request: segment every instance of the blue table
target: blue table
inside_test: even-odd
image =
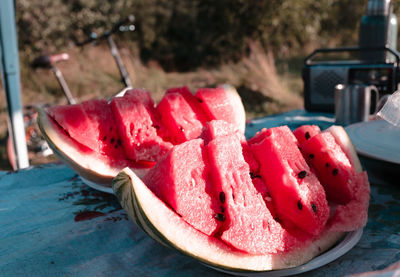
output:
[[[222,276],[223,274],[208,268],[191,259],[161,245],[151,239],[128,218],[126,212],[122,209],[114,196],[94,190],[86,186],[74,172],[62,164],[49,164],[13,172],[0,172],[0,276],[196,276]],[[336,276],[382,269],[400,260],[400,189],[398,181],[381,182],[377,179],[372,185],[372,192],[368,223],[360,241],[351,251],[335,261],[321,268],[304,274],[304,276]],[[253,121],[248,125],[247,136],[263,127],[270,127],[286,123],[292,127],[307,123],[316,123],[325,129],[334,122],[329,115],[307,113],[301,110]]]

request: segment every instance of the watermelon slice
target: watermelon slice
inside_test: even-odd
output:
[[[321,233],[329,217],[330,212],[326,198],[325,192],[314,173],[310,169],[298,148],[296,139],[290,130],[287,126],[282,126],[263,131],[257,134],[258,138],[255,138],[250,146],[256,158],[261,166],[260,170],[260,174],[263,178],[271,195],[278,217],[288,227],[291,222],[311,235],[317,235]]]
[[[176,93],[170,92],[165,95],[158,105],[156,109],[160,116],[162,124],[164,125],[169,132],[171,141],[174,144],[179,144],[185,141],[196,138],[201,134],[204,123],[202,121],[191,107],[184,97],[181,93]]]
[[[308,163],[315,171],[318,178],[325,189],[328,200],[341,204],[347,204],[354,196],[354,185],[352,180],[352,176],[355,176],[355,172],[349,160],[330,132],[323,132],[316,135],[304,143],[300,145],[303,154]]]
[[[151,98],[150,93],[143,90],[131,90],[121,97],[114,97],[110,104],[116,124],[117,129],[120,136],[125,153],[128,158],[137,161],[146,161],[155,162],[167,153],[172,146],[172,144],[164,141],[158,134],[157,131],[160,125],[156,120],[156,113],[153,102]]]
[[[218,195],[224,212],[218,217],[224,224],[221,230],[221,239],[228,244],[240,250],[253,254],[272,253],[283,250],[287,247],[285,237],[286,233],[283,229],[273,218],[262,197],[254,187],[249,174],[250,169],[243,157],[240,139],[236,136],[219,136],[209,142],[207,147],[210,165],[211,176],[214,186],[215,194]]]
[[[187,222],[200,231],[208,235],[212,234],[216,231],[220,224],[217,220],[216,214],[221,213],[219,204],[216,198],[213,198],[211,185],[208,179],[208,170],[206,166],[204,147],[202,139],[195,139],[176,146],[158,163],[144,176],[143,180],[152,191],[175,211]]]

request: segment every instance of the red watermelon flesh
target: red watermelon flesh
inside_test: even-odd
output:
[[[151,96],[150,92],[143,88],[137,88],[133,89],[130,89],[125,92],[124,96],[128,96],[132,99],[134,99],[139,102],[143,103],[144,106],[150,108],[155,106],[154,102]]]
[[[212,140],[208,143],[207,148],[210,166],[211,180],[213,180],[215,192],[218,196],[224,212],[218,215],[218,219],[224,223],[220,231],[220,238],[226,243],[238,249],[252,254],[271,253],[284,250],[289,246],[287,240],[288,233],[274,220],[264,201],[261,196],[254,187],[251,179],[249,175],[249,167],[242,156],[241,143],[237,136],[220,136]]]
[[[341,204],[347,204],[354,196],[354,180],[355,172],[348,158],[341,148],[336,142],[334,137],[328,132],[323,132],[316,135],[304,143],[300,145],[302,152],[310,167],[314,169],[322,185],[324,186],[328,200]]]
[[[96,129],[97,134],[97,138],[99,142],[100,153],[113,157],[122,159],[126,157],[123,152],[122,143],[119,135],[117,130],[117,126],[110,108],[107,101],[103,99],[98,100],[94,100],[82,102],[82,106],[88,117],[91,121],[91,126]]]
[[[109,156],[117,159],[125,157],[121,146],[121,141],[117,132],[116,125],[110,109],[106,100],[90,100],[80,104],[51,107],[47,109],[47,113],[59,124],[71,138],[100,154]]]
[[[344,205],[338,205],[335,210],[333,217],[329,219],[328,224],[328,228],[334,231],[344,231],[346,232],[355,230],[364,227],[367,221],[368,217],[368,208],[370,196],[370,190],[367,173],[365,172],[356,173],[353,177],[354,193],[354,198],[350,200],[351,201]]]
[[[202,139],[195,139],[176,146],[158,163],[153,167],[143,179],[146,185],[161,199],[173,209],[187,222],[200,231],[210,236],[219,228],[220,222],[216,220],[216,214],[221,213],[220,206],[217,199],[212,196],[212,190],[211,185],[208,179],[208,170],[206,166],[204,144]]]
[[[298,141],[300,146],[302,144],[314,136],[321,132],[320,128],[316,125],[302,125],[294,130],[293,133]]]
[[[202,88],[198,89],[195,95],[199,100],[203,109],[207,115],[211,119],[217,119],[224,120],[231,123],[239,130],[244,134],[245,126],[245,111],[242,103],[236,91],[229,87],[220,87],[216,88]]]
[[[196,138],[201,134],[203,126],[202,122],[185,99],[180,93],[171,93],[164,94],[164,96],[158,105],[156,109],[159,115],[160,115],[161,123],[165,126],[169,133],[171,140],[172,144],[179,144],[185,141]]]
[[[154,120],[155,108],[148,102],[143,102],[136,97],[139,94],[133,95],[129,93],[122,97],[117,97],[113,98],[110,105],[117,124],[117,129],[120,135],[125,152],[128,158],[137,161],[150,161],[155,162],[169,151],[173,144],[164,141],[159,137],[155,125],[159,125],[159,123],[155,123]],[[141,97],[141,99],[146,99],[145,97]]]
[[[261,137],[254,139],[257,143],[249,144],[252,150],[261,167],[260,173],[269,191],[279,219],[288,227],[292,223],[308,233],[314,235],[318,235],[323,229],[329,217],[330,211],[324,189],[319,182],[316,176],[310,169],[298,148],[296,138],[287,126],[266,129],[256,135]]]
[[[170,88],[166,91],[167,95],[169,93],[177,93],[181,94],[192,109],[197,116],[197,119],[204,125],[209,121],[213,119],[206,114],[201,105],[199,100],[192,94],[188,87],[184,86],[185,87],[178,87]]]
[[[243,156],[246,161],[250,167],[250,171],[256,174],[259,169],[259,165],[250,149],[245,137],[243,133],[234,126],[234,125],[223,120],[213,120],[208,122],[205,127],[200,137],[203,138],[206,144],[217,137],[221,136],[225,136],[234,135],[238,137],[241,143]]]

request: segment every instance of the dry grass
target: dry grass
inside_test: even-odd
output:
[[[156,101],[159,101],[167,88],[186,85],[193,91],[201,87],[214,87],[224,83],[228,83],[236,87],[244,102],[248,119],[268,115],[302,107],[303,103],[301,97],[299,84],[300,76],[291,76],[285,73],[278,75],[273,56],[269,53],[265,53],[258,45],[250,43],[251,54],[237,63],[227,63],[217,68],[207,69],[199,69],[195,71],[182,73],[178,72],[165,72],[156,62],[151,62],[145,65],[137,58],[137,54],[125,48],[121,48],[121,54],[135,87],[143,87],[149,90]],[[104,46],[89,47],[82,49],[73,48],[69,52],[70,60],[59,64],[59,68],[62,72],[74,96],[80,101],[96,98],[107,98],[123,89],[118,69],[108,49]],[[44,69],[33,70],[29,68],[29,59],[21,56],[22,101],[24,105],[49,103],[54,104],[66,104],[67,102],[52,72]],[[7,168],[6,157],[4,149],[4,139],[7,124],[4,93],[2,93],[0,99],[0,168]]]

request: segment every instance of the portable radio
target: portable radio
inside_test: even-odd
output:
[[[305,108],[309,111],[334,112],[334,89],[337,84],[360,84],[373,85],[378,88],[380,96],[393,93],[397,88],[400,81],[400,67],[399,69],[400,55],[396,50],[397,42],[397,17],[393,14],[391,0],[369,0],[366,13],[361,20],[359,36],[359,46],[352,47],[332,48],[321,48],[316,50],[305,59],[302,75],[304,86],[304,100]],[[342,54],[351,54],[358,57],[352,60],[323,60],[320,56],[329,55],[340,55]],[[373,108],[376,103],[371,103]]]

